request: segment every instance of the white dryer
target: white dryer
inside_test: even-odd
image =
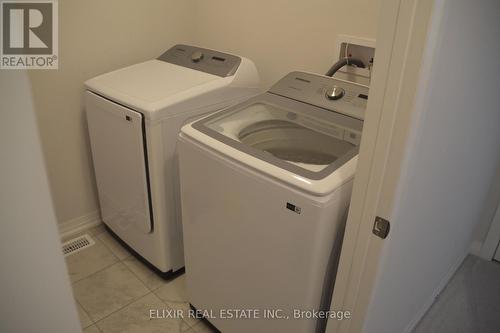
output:
[[[258,332],[309,333],[322,330],[326,321],[308,317],[315,310],[328,310],[339,256],[344,224],[351,193],[368,94],[368,87],[311,73],[292,72],[277,83],[268,92],[232,107],[184,126],[179,137],[179,150],[181,190],[188,299],[193,307],[209,315],[208,320],[222,332],[254,333]],[[252,319],[237,319],[237,311],[258,310],[249,314]],[[276,314],[282,319],[269,319]]]
[[[253,62],[242,57],[186,45],[175,45],[158,58],[108,73],[86,81],[85,104],[102,219],[105,224],[125,245],[159,272],[167,275],[184,267],[176,147],[177,137],[182,125],[188,121],[203,114],[221,109],[249,98],[259,92],[259,77]]]

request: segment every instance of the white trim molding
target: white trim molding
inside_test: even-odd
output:
[[[100,225],[102,221],[98,210],[93,212],[89,213],[79,217],[72,219],[66,221],[58,224],[59,231],[61,238],[63,238],[77,233],[90,228]]]
[[[494,257],[496,257],[496,253],[499,242],[500,234],[500,204],[495,211],[488,233],[484,242],[482,245],[481,250],[479,256],[484,259],[489,260],[493,260]]]

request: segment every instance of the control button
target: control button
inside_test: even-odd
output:
[[[336,86],[334,86],[326,90],[326,97],[331,100],[335,100],[339,99],[343,97],[345,93],[345,91],[343,88]]]
[[[204,56],[204,54],[203,53],[199,51],[195,51],[191,56],[191,60],[194,62],[198,62],[202,60]]]

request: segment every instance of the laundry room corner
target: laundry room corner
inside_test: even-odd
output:
[[[58,2],[59,18],[59,68],[55,70],[28,71],[33,93],[33,99],[51,191],[60,232],[64,234],[69,234],[101,223],[86,120],[83,103],[83,82],[92,77],[125,66],[156,57],[173,44],[191,39],[192,29],[186,22],[191,10],[191,3],[187,1],[163,0],[143,1],[100,1],[96,0],[86,1],[65,0]]]
[[[497,99],[500,74],[500,0],[145,0],[0,0],[0,268],[0,332],[79,333],[484,333],[500,331],[500,104]]]
[[[311,2],[266,1],[266,10],[258,2],[219,0],[208,2],[196,0],[189,1],[157,0],[144,2],[130,1],[90,1],[85,3],[71,0],[59,2],[59,69],[55,71],[30,71],[29,75],[32,87],[34,103],[57,219],[62,233],[67,234],[100,223],[99,209],[82,96],[84,81],[99,74],[156,57],[173,44],[181,42],[247,56],[253,60],[259,69],[263,89],[267,88],[291,70],[301,70],[324,73],[336,57],[336,44],[338,35],[358,36],[375,39],[380,1],[357,0],[348,2],[340,1],[315,0]]]

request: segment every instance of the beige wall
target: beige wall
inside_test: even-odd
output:
[[[97,197],[83,106],[83,82],[90,77],[118,68],[155,57],[174,43],[185,42],[236,53],[247,57],[255,61],[261,74],[264,89],[288,72],[296,69],[324,73],[334,60],[336,38],[339,33],[363,37],[375,37],[378,12],[378,0],[323,0],[295,1],[275,0],[271,1],[215,0],[150,0],[146,1],[128,0],[60,0],[59,4],[60,36],[60,55],[59,70],[30,71],[34,99],[57,217],[60,223],[94,213],[98,208]]]
[[[267,88],[285,74],[293,70],[303,70],[321,73],[326,72],[334,61],[337,35],[344,34],[362,37],[375,38],[379,8],[379,0],[309,0],[305,1],[293,0],[252,1],[244,0],[195,0],[194,15],[195,29],[194,42],[203,46],[234,52],[254,60],[261,74],[263,86]]]
[[[150,0],[146,1],[128,0],[60,0],[59,5],[59,70],[46,70],[30,71],[35,107],[39,123],[44,153],[58,221],[61,223],[96,211],[98,206],[85,117],[83,109],[83,82],[89,78],[111,70],[156,57],[174,43],[184,41],[189,34],[185,19],[189,13],[185,1],[167,0]]]

